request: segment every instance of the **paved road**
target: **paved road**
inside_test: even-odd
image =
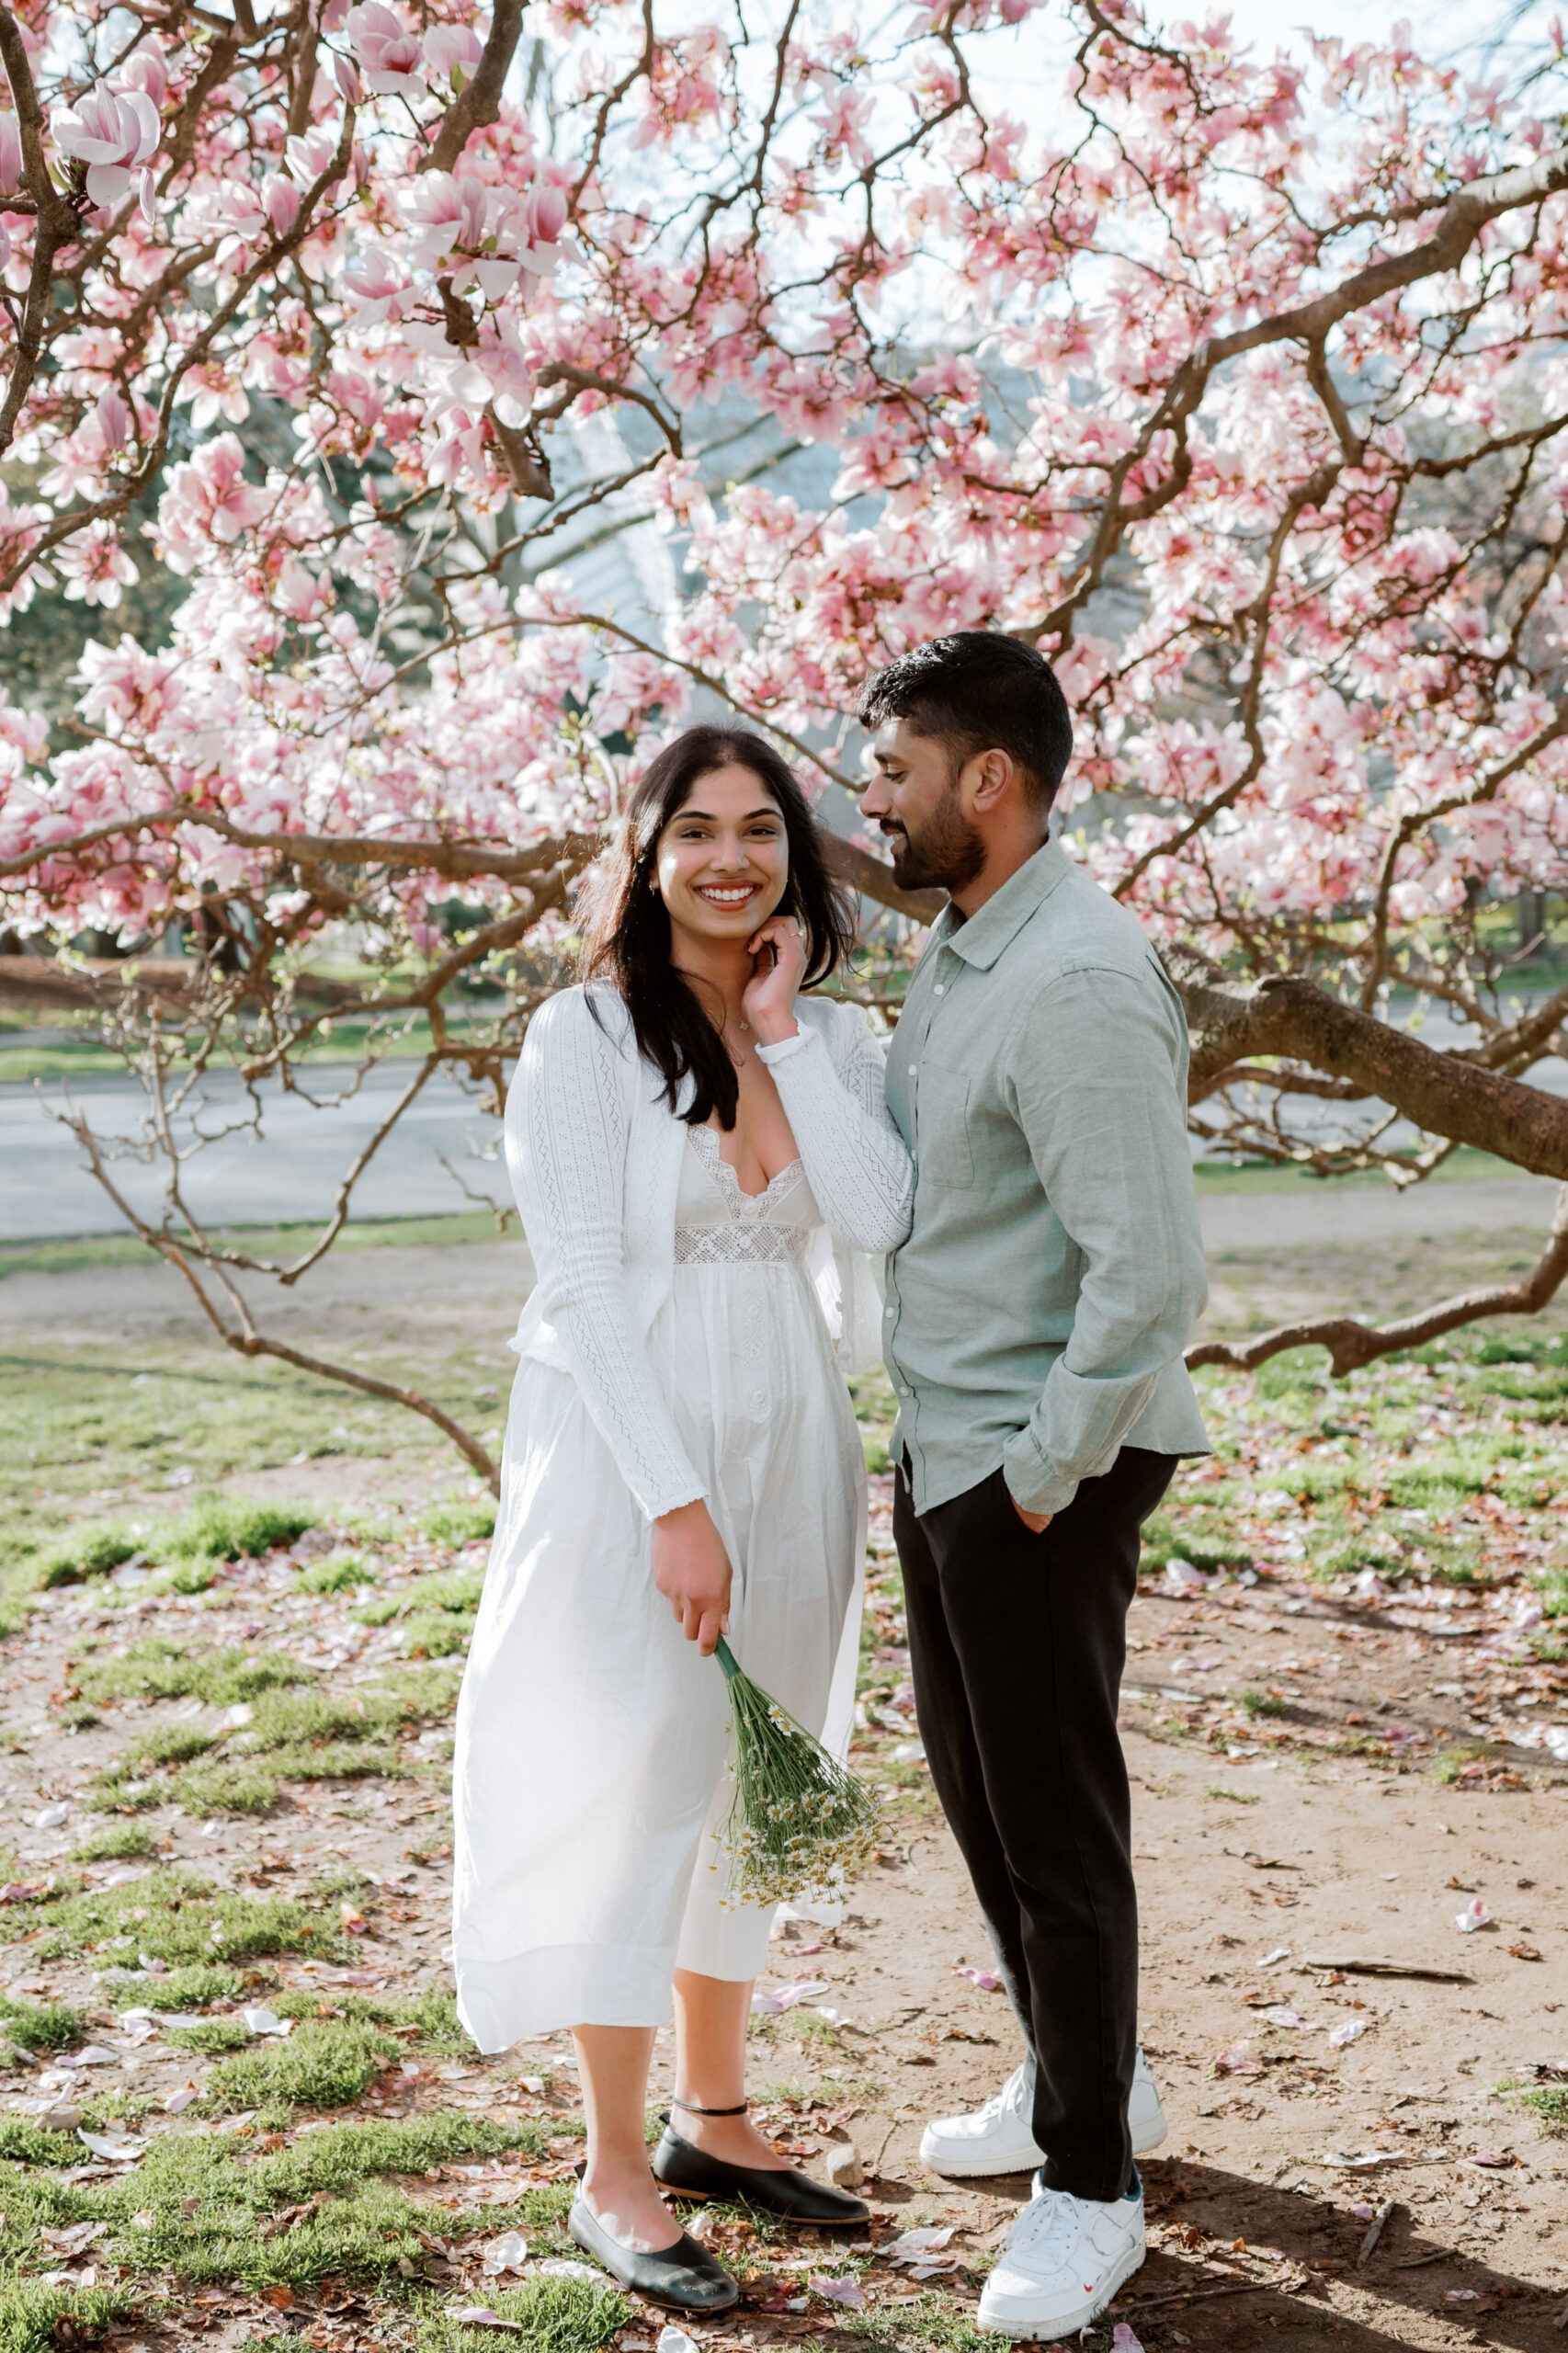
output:
[[[1551,1180],[1526,1178],[1449,1183],[1403,1197],[1375,1187],[1205,1197],[1199,1204],[1206,1245],[1216,1268],[1235,1250],[1278,1250],[1312,1243],[1422,1239],[1437,1233],[1477,1229],[1490,1239],[1504,1232],[1518,1233],[1523,1250],[1547,1229],[1556,1189]],[[320,1336],[322,1309],[437,1308],[469,1313],[501,1346],[532,1282],[529,1254],[515,1234],[494,1244],[346,1246],[336,1249],[288,1292],[266,1277],[240,1277],[270,1332],[299,1324]],[[150,1258],[146,1263],[83,1268],[56,1274],[17,1273],[0,1279],[0,1348],[6,1334],[75,1345],[179,1327],[205,1334],[208,1328],[180,1277]]]
[[[331,1109],[271,1086],[264,1093],[265,1135],[220,1131],[244,1114],[244,1090],[226,1075],[210,1081],[200,1129],[217,1137],[185,1162],[186,1198],[196,1215],[211,1223],[250,1224],[324,1219],[347,1168],[386,1116],[416,1066],[388,1063],[370,1074],[358,1093]],[[1225,1210],[1209,1205],[1216,1240],[1248,1246],[1280,1241],[1408,1235],[1496,1222],[1543,1227],[1550,1220],[1550,1182],[1523,1177],[1463,1186],[1424,1187],[1403,1198],[1378,1188],[1328,1188],[1274,1196],[1224,1196]],[[449,1075],[436,1077],[401,1120],[354,1189],[355,1214],[366,1220],[449,1214],[472,1206],[440,1160],[443,1154],[475,1195],[502,1203],[511,1199],[502,1161],[474,1156],[496,1144],[500,1129]],[[0,1241],[53,1238],[122,1231],[114,1208],[85,1167],[73,1134],[51,1118],[30,1085],[0,1084]],[[135,1085],[107,1075],[74,1082],[73,1094],[100,1136],[135,1141],[142,1131],[144,1099]],[[125,1156],[115,1163],[115,1178],[142,1214],[159,1215],[162,1170]],[[324,1104],[353,1076],[350,1067],[315,1065],[304,1079]],[[1545,1060],[1531,1074],[1533,1084],[1568,1094],[1568,1063]],[[1342,1118],[1335,1106],[1302,1105],[1326,1132],[1326,1120]],[[1425,1033],[1433,1043],[1448,1041],[1433,1023]],[[1467,1209],[1450,1198],[1460,1190],[1471,1197]],[[62,1090],[50,1085],[44,1097],[60,1102]]]
[[[226,1074],[209,1083],[200,1117],[184,1123],[181,1144],[191,1142],[197,1128],[218,1138],[187,1158],[183,1181],[190,1209],[205,1222],[250,1224],[324,1219],[348,1165],[369,1141],[418,1066],[408,1063],[381,1064],[354,1097],[332,1108],[318,1108],[353,1076],[348,1067],[313,1066],[303,1074],[319,1104],[271,1086],[264,1091],[264,1135],[243,1129],[222,1134],[246,1112],[244,1088]],[[472,1151],[494,1144],[500,1129],[450,1077],[440,1074],[416,1098],[355,1187],[355,1211],[367,1220],[447,1214],[472,1207],[437,1156],[444,1154],[472,1191],[496,1201],[511,1199],[501,1162],[475,1159]],[[50,1115],[29,1085],[0,1085],[0,1240],[39,1239],[122,1231],[115,1208],[85,1165],[74,1136]],[[73,1082],[72,1096],[97,1135],[136,1142],[143,1132],[144,1099],[138,1086],[107,1076]],[[129,1155],[117,1161],[111,1173],[139,1213],[158,1218],[165,1172]],[[44,1099],[61,1103],[62,1089],[50,1085]]]

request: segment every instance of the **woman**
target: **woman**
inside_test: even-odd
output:
[[[699,726],[660,753],[637,790],[591,906],[583,986],[560,994],[532,1020],[506,1109],[507,1159],[538,1274],[519,1330],[498,1526],[458,1714],[454,1943],[460,2015],[483,2051],[572,2026],[589,2136],[572,2235],[625,2284],[693,2311],[719,2311],[736,2300],[736,2283],[672,2221],[658,2187],[749,2197],[805,2222],[862,2221],[863,2202],[794,2174],[746,2121],[743,2068],[752,1984],[767,1960],[771,1912],[722,1904],[725,1874],[712,1833],[724,1810],[728,1700],[713,1649],[722,1631],[746,1670],[812,1730],[846,1742],[852,1707],[864,1536],[864,1460],[840,1368],[875,1357],[879,1320],[864,1254],[892,1248],[907,1232],[913,1173],[883,1106],[881,1055],[858,1009],[796,995],[831,974],[852,936],[804,796],[777,753],[751,733]],[[654,2032],[672,2009],[679,2119],[648,2164],[643,2119]]]

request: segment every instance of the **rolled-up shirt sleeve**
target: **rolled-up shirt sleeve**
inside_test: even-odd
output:
[[[1051,1208],[1083,1259],[1081,1285],[1070,1338],[1049,1373],[1029,1419],[1004,1449],[1003,1472],[1014,1501],[1028,1511],[1054,1514],[1069,1506],[1082,1479],[1104,1472],[1151,1398],[1162,1372],[1184,1352],[1207,1298],[1207,1284],[1186,1130],[1186,1033],[1179,1004],[1170,990],[1108,965],[1057,974],[1035,994],[1017,1019],[1003,1058],[1006,1090]]]

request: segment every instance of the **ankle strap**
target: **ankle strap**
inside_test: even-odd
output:
[[[726,2117],[743,2115],[748,2112],[749,2101],[743,2100],[737,2107],[713,2108],[700,2106],[672,2096],[671,2106],[689,2113],[710,2117]]]

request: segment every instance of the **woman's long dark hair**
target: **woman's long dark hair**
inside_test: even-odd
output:
[[[696,1081],[693,1100],[684,1118],[689,1125],[707,1124],[716,1110],[722,1129],[733,1129],[738,1097],[738,1074],[720,1034],[690,984],[671,961],[671,926],[663,899],[652,886],[660,838],[700,778],[733,764],[753,771],[778,806],[785,824],[789,881],[777,913],[798,920],[805,946],[804,988],[819,983],[847,958],[856,938],[853,903],[827,871],[818,826],[806,798],[782,757],[760,736],[747,730],[701,725],[688,729],[657,756],[631,796],[619,838],[588,882],[581,976],[612,981],[628,1007],[640,1053],[662,1074],[668,1106],[675,1111],[681,1084],[688,1072]]]

